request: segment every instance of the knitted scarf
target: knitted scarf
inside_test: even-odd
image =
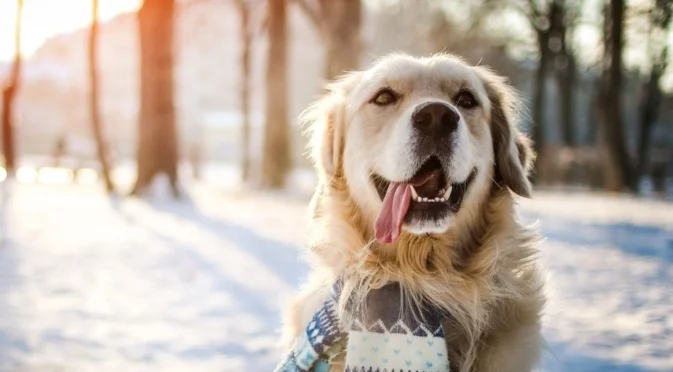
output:
[[[293,349],[277,367],[275,372],[325,372],[329,370],[330,359],[346,350],[345,372],[449,372],[449,363],[440,312],[433,309],[419,309],[403,308],[402,292],[398,283],[391,283],[381,288],[372,290],[368,293],[363,306],[358,310],[351,310],[352,320],[348,326],[342,326],[337,316],[337,303],[340,293],[340,287],[338,283],[333,287],[332,294],[315,314],[294,345]]]

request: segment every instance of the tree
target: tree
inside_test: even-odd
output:
[[[104,136],[101,122],[99,106],[99,92],[97,66],[98,26],[98,10],[99,0],[92,0],[92,19],[89,38],[89,66],[90,88],[90,118],[93,132],[97,146],[97,152],[107,192],[111,194],[115,193],[113,182],[111,178],[108,157],[107,145]]]
[[[558,29],[559,46],[555,61],[556,80],[558,84],[559,89],[561,128],[564,143],[569,146],[574,147],[577,143],[574,114],[575,114],[574,93],[577,77],[577,61],[569,39],[578,22],[584,2],[581,0],[570,1],[562,0],[555,2],[555,17],[561,18],[556,21]]]
[[[662,92],[660,86],[660,81],[668,65],[669,46],[667,40],[670,29],[673,12],[673,5],[670,0],[656,0],[654,6],[648,11],[649,25],[648,35],[649,57],[651,63],[649,77],[644,87],[639,109],[640,123],[635,175],[632,183],[635,188],[643,175],[649,171],[649,153],[651,134],[654,124],[657,120],[662,99]]]
[[[22,62],[21,51],[21,38],[22,20],[23,0],[17,0],[17,5],[15,21],[15,42],[14,59],[9,79],[2,91],[2,115],[1,122],[3,138],[3,147],[6,171],[10,176],[14,174],[16,165],[15,152],[15,139],[13,131],[14,127],[13,120],[14,116],[13,112],[15,99],[20,83],[20,74]]]
[[[325,62],[323,76],[326,81],[331,81],[346,71],[358,68],[362,48],[361,41],[362,5],[360,0],[295,0],[313,24],[325,46]]]
[[[178,198],[180,194],[178,183],[178,153],[177,134],[174,103],[173,51],[174,20],[175,0],[145,0],[138,13],[140,48],[140,106],[137,180],[131,194],[139,195],[150,185],[156,175],[163,173],[168,176],[174,197]]]
[[[553,73],[558,83],[560,100],[559,111],[564,142],[572,147],[575,143],[575,138],[573,118],[574,113],[573,96],[577,71],[575,58],[569,43],[569,33],[578,17],[583,2],[579,0],[528,0],[523,4],[515,3],[526,16],[537,37],[537,47],[539,54],[539,61],[536,73],[533,97],[533,116],[534,128],[533,137],[537,152],[543,157],[546,144],[544,119],[546,96],[546,80]]]
[[[631,187],[632,173],[631,162],[628,155],[626,146],[621,112],[622,68],[622,59],[625,9],[625,0],[610,0],[605,10],[604,29],[604,51],[602,59],[603,72],[602,73],[598,99],[600,108],[598,112],[598,121],[602,143],[604,147],[604,187],[612,191],[621,191]]]
[[[251,3],[247,0],[236,0],[236,4],[239,12],[240,20],[240,27],[241,43],[240,58],[241,78],[239,95],[243,122],[242,123],[242,132],[241,145],[242,149],[241,160],[241,177],[244,182],[249,180],[250,176],[251,163],[250,156],[250,96],[251,74],[251,62],[252,34],[250,25],[251,13]]]
[[[266,125],[264,135],[261,180],[261,185],[270,188],[281,188],[285,186],[286,178],[291,166],[290,136],[288,120],[288,89],[287,66],[287,13],[286,0],[267,0],[267,16],[268,48],[266,74],[266,107],[265,111]]]

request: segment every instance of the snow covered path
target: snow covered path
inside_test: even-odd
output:
[[[655,201],[582,195],[541,194],[523,204],[524,215],[527,220],[539,219],[547,241],[543,246],[543,259],[549,270],[548,294],[550,299],[545,320],[545,333],[553,349],[546,363],[548,371],[619,372],[673,371],[673,204]]]
[[[241,371],[262,372],[271,370],[278,358],[275,348],[282,302],[291,295],[307,270],[298,259],[305,225],[305,198],[276,194],[245,193],[202,187],[193,189],[193,203],[150,202],[134,199],[111,201],[91,186],[48,186],[15,183],[11,198],[3,197],[0,209],[0,345],[0,372],[11,371]],[[673,371],[673,204],[583,195],[567,196],[543,192],[534,200],[523,203],[523,217],[529,221],[540,219],[548,239],[544,249],[544,262],[550,267],[550,302],[545,332],[554,351],[545,365],[548,371],[607,371],[632,372]]]
[[[196,201],[198,206],[165,203],[153,205],[134,199],[111,203],[95,190],[83,187],[49,187],[29,185],[18,185],[6,211],[4,233],[10,232],[9,241],[0,251],[0,371],[269,371],[277,356],[272,353],[279,321],[279,304],[292,293],[305,269],[297,260],[298,246],[289,244],[289,238],[302,223],[295,217],[302,213],[302,206],[274,202],[270,205],[252,203],[249,198],[230,195],[221,201]],[[262,232],[249,228],[261,207],[268,211]],[[235,213],[241,213],[239,220],[227,219]],[[206,211],[219,211],[223,215],[209,215]]]

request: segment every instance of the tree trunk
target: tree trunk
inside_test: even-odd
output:
[[[2,90],[2,111],[1,124],[3,137],[2,141],[4,156],[5,167],[9,177],[15,173],[16,165],[14,122],[13,124],[14,115],[13,111],[16,94],[18,92],[20,81],[20,74],[22,62],[21,51],[21,39],[23,0],[17,0],[17,5],[15,23],[15,44],[14,59],[11,72],[8,83]]]
[[[604,41],[605,47],[603,59],[603,72],[601,88],[601,114],[599,118],[599,122],[605,147],[605,174],[604,179],[606,188],[612,191],[622,191],[633,186],[630,182],[632,180],[631,173],[631,165],[624,138],[623,125],[621,115],[621,96],[623,33],[625,6],[624,0],[610,0],[609,7],[606,12],[604,34]]]
[[[165,173],[168,177],[173,194],[177,199],[180,195],[178,184],[178,152],[177,135],[174,102],[173,53],[173,41],[175,0],[145,0],[138,13],[140,46],[140,77],[141,81],[138,159],[137,180],[131,194],[141,194],[152,182],[157,174]]]
[[[671,200],[673,200],[673,185],[670,184],[671,181],[669,180],[673,178],[673,156],[669,156],[669,158],[665,166],[666,168],[664,176],[668,181],[670,186],[666,186],[667,191]],[[668,148],[669,154],[673,154],[673,141],[668,142]],[[669,131],[673,132],[673,121],[668,123]]]
[[[637,156],[637,165],[634,177],[633,184],[637,186],[642,176],[649,171],[649,152],[652,129],[658,117],[662,94],[659,84],[660,79],[665,69],[664,65],[667,57],[667,48],[664,48],[661,63],[657,63],[653,66],[640,103],[640,129]]]
[[[264,139],[261,179],[261,185],[270,188],[281,188],[285,186],[286,178],[291,167],[290,138],[288,119],[287,50],[286,49],[287,40],[286,9],[286,0],[268,0],[267,10],[268,14],[268,39],[266,108],[265,112],[266,124]]]
[[[576,143],[574,123],[574,92],[577,70],[576,61],[568,41],[570,23],[566,1],[562,0],[555,0],[551,5],[551,23],[554,28],[555,35],[560,42],[559,48],[556,56],[555,67],[557,71],[556,77],[559,94],[559,114],[563,141],[567,146],[574,147]]]
[[[549,39],[549,35],[548,31],[538,30],[538,46],[540,55],[539,62],[534,83],[533,100],[533,139],[535,148],[535,152],[539,155],[539,161],[545,155],[544,151],[546,144],[546,139],[544,119],[546,95],[546,78],[550,63],[551,55],[548,45]],[[534,180],[539,180],[537,173],[533,175]]]
[[[654,6],[651,10],[651,22],[648,41],[652,63],[649,79],[644,88],[640,103],[640,127],[635,172],[633,184],[637,185],[644,174],[651,172],[650,165],[650,151],[651,133],[659,114],[659,110],[662,98],[662,92],[660,88],[660,80],[668,66],[669,49],[666,38],[669,34],[669,30],[673,16],[673,9],[669,1],[656,1]]]
[[[243,122],[242,121],[241,156],[241,175],[242,181],[247,182],[250,178],[251,165],[250,152],[250,95],[251,73],[251,60],[252,34],[250,30],[250,6],[246,0],[239,0],[238,3],[240,18],[241,47],[240,56],[241,79],[240,86],[240,103]]]
[[[89,42],[89,65],[90,87],[90,118],[93,132],[97,146],[97,152],[106,189],[109,194],[115,194],[114,185],[111,178],[108,157],[107,145],[104,137],[100,118],[99,101],[99,93],[97,67],[98,23],[98,10],[99,0],[92,0],[92,19]]]
[[[323,76],[326,81],[331,81],[346,72],[358,68],[362,46],[360,37],[362,20],[362,5],[360,0],[322,0],[323,17],[327,26],[328,31],[327,40],[325,40],[326,49]]]
[[[569,146],[574,147],[576,143],[574,123],[574,91],[577,69],[576,63],[574,57],[568,53],[564,53],[560,58],[564,58],[567,64],[563,70],[558,75],[557,79],[560,90],[560,115],[563,138],[564,143]]]
[[[538,46],[547,53],[546,62],[551,65],[546,67],[553,70],[556,82],[559,99],[558,114],[560,122],[563,143],[570,146],[574,146],[573,109],[573,92],[576,70],[575,60],[569,47],[567,37],[569,20],[568,19],[568,11],[565,0],[555,0],[549,2],[549,8],[547,17],[549,26],[547,30],[537,30],[541,34],[540,41],[545,43]]]
[[[634,181],[637,184],[642,176],[648,172],[649,148],[650,141],[653,125],[656,120],[661,95],[658,86],[659,74],[653,69],[646,84],[640,104],[640,125],[637,155],[637,160],[636,173]]]

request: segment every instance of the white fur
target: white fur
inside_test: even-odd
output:
[[[456,131],[451,135],[452,151],[449,176],[452,183],[460,183],[468,178],[472,170],[476,168],[482,179],[488,172],[494,161],[488,124],[490,106],[482,83],[477,75],[461,62],[450,59],[441,60],[401,58],[385,62],[371,70],[362,73],[348,98],[347,109],[348,126],[346,134],[347,139],[343,156],[345,177],[353,194],[353,198],[370,219],[374,219],[383,204],[369,176],[373,172],[393,182],[401,182],[409,179],[418,171],[424,160],[414,156],[414,130],[412,124],[412,114],[418,106],[428,102],[439,102],[449,105],[459,113],[461,118]],[[445,233],[452,225],[454,216],[450,215],[438,221],[415,221],[402,227],[407,231],[417,235]],[[368,102],[378,89],[384,86],[389,86],[404,96],[395,106],[378,107]],[[469,87],[482,106],[469,110],[457,107],[451,97],[464,87]],[[451,86],[452,92],[446,92],[438,83],[443,80]],[[482,136],[474,136],[468,126],[478,126]],[[403,80],[406,85],[396,84]],[[409,81],[416,83],[409,87]]]
[[[543,341],[539,333],[540,317],[545,302],[542,277],[534,264],[539,236],[534,228],[522,226],[516,221],[512,191],[522,196],[531,195],[527,177],[532,157],[529,144],[518,130],[518,97],[502,78],[482,67],[473,67],[452,56],[440,55],[427,58],[393,55],[378,62],[369,70],[351,73],[330,86],[329,93],[309,108],[301,119],[312,131],[311,148],[320,181],[312,203],[314,225],[311,230],[312,273],[305,288],[290,308],[286,319],[285,338],[290,346],[300,333],[336,278],[345,278],[344,291],[339,302],[344,310],[348,301],[362,300],[369,290],[391,281],[400,281],[411,301],[419,305],[428,301],[450,314],[447,337],[451,363],[459,372],[530,371],[537,361]],[[381,200],[370,178],[372,172],[394,181],[408,180],[425,159],[414,159],[411,143],[411,115],[419,104],[431,101],[445,102],[455,106],[454,95],[464,87],[471,90],[480,105],[473,109],[457,108],[462,118],[454,135],[449,174],[453,182],[462,182],[474,168],[477,173],[463,199],[460,210],[441,221],[417,221],[407,226],[395,244],[379,244],[374,241],[374,221],[382,206]],[[403,96],[395,105],[382,107],[371,104],[372,98],[381,87],[392,87]],[[336,360],[330,371],[343,370]]]

